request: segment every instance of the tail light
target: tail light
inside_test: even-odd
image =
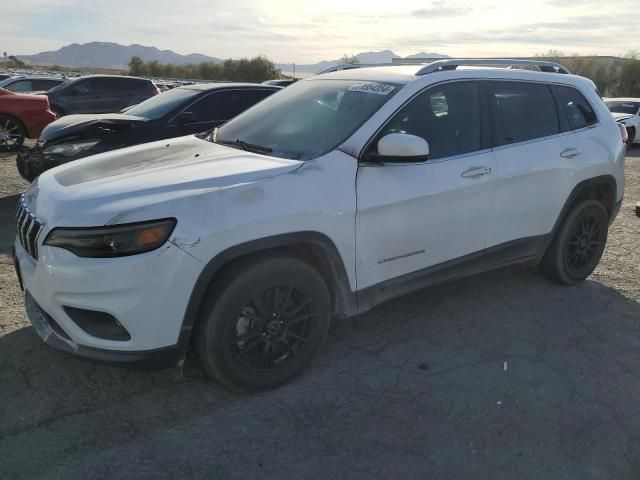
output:
[[[619,127],[622,139],[622,142],[626,144],[626,142],[627,144],[629,139],[627,130],[625,126],[619,123],[618,122],[618,127]]]

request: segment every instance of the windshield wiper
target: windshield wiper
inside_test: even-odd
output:
[[[220,144],[239,147],[246,151],[263,154],[271,153],[274,150],[268,147],[250,143],[244,141],[239,139],[233,141],[216,139],[215,142]]]

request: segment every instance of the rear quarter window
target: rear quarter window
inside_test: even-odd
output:
[[[494,115],[494,142],[496,146],[511,144],[544,137],[560,133],[560,124],[555,101],[549,85],[521,82],[492,82],[490,99]]]
[[[594,110],[583,95],[576,88],[565,86],[555,86],[555,91],[561,112],[566,118],[570,130],[575,130],[587,127],[596,123],[598,120]]]

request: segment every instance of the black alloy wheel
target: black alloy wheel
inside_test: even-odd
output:
[[[308,337],[310,322],[318,315],[314,312],[313,299],[307,297],[292,285],[279,286],[279,285],[261,292],[243,307],[236,322],[236,328],[230,331],[230,345],[234,351],[235,357],[247,370],[258,373],[266,373],[282,367],[296,358],[311,341]]]

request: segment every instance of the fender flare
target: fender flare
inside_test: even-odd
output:
[[[556,233],[562,224],[576,200],[581,194],[590,188],[602,185],[609,185],[612,189],[613,198],[612,199],[612,205],[606,205],[607,211],[610,216],[615,213],[615,207],[617,199],[617,183],[615,179],[612,175],[602,175],[585,180],[577,184],[570,193],[557,219],[551,232],[549,243],[552,241]]]
[[[196,281],[187,305],[180,330],[178,341],[178,345],[183,357],[187,352],[192,331],[201,313],[201,308],[210,285],[212,281],[222,268],[233,261],[249,255],[276,249],[299,246],[310,246],[321,251],[326,263],[321,274],[332,284],[328,285],[334,300],[334,316],[347,316],[357,311],[357,298],[356,293],[351,291],[348,278],[344,264],[335,244],[331,239],[322,233],[311,231],[303,231],[277,235],[253,240],[231,247],[219,253],[205,265]]]

